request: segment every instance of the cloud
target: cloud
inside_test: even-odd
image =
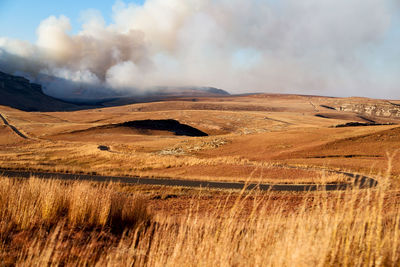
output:
[[[27,73],[40,81],[43,74],[80,84],[91,85],[103,91],[109,89],[117,92],[140,93],[151,87],[163,85],[169,86],[200,85],[220,87],[235,93],[262,91],[323,94],[334,95],[373,95],[379,86],[381,93],[400,81],[396,77],[390,85],[373,74],[365,60],[371,48],[378,47],[384,40],[396,11],[394,0],[280,0],[148,0],[142,5],[117,1],[113,8],[113,23],[107,25],[97,10],[86,10],[82,16],[82,27],[80,33],[72,34],[70,20],[64,16],[52,16],[42,21],[37,30],[37,43],[33,44],[0,37],[0,68]],[[68,95],[73,90],[70,86],[66,88],[58,84],[47,85],[49,94]]]

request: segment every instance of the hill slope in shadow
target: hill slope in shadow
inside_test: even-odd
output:
[[[75,110],[83,108],[77,105],[59,100],[43,93],[41,85],[32,83],[27,79],[23,77],[10,75],[0,71],[0,105],[8,106],[17,109],[25,111],[41,111],[45,112],[50,111],[71,110]]]

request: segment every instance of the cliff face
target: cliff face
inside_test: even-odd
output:
[[[354,104],[342,104],[339,108],[339,110],[344,111],[346,111],[358,113],[364,115],[380,117],[395,118],[400,118],[400,108],[397,104],[393,104],[389,102],[381,102],[383,103],[371,104],[366,104],[362,103]]]
[[[4,90],[10,87],[11,87],[15,90],[23,91],[27,88],[29,88],[38,92],[42,93],[42,89],[41,85],[33,83],[32,83],[27,79],[23,77],[10,75],[2,72],[0,72],[0,89],[4,89]]]
[[[62,101],[46,95],[42,91],[42,87],[38,84],[32,83],[27,79],[23,77],[15,76],[0,72],[0,105],[8,106],[14,108],[26,111],[50,111],[69,110],[78,108],[76,105],[68,103]]]

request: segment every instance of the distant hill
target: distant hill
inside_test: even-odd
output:
[[[220,89],[212,87],[189,86],[178,87],[164,86],[159,86],[157,87],[153,87],[148,89],[149,93],[149,95],[169,95],[190,96],[204,96],[202,95],[213,96],[223,95],[225,96],[230,95],[227,91]]]
[[[210,87],[157,87],[149,88],[145,94],[139,95],[113,95],[113,92],[108,92],[108,94],[103,96],[105,90],[95,90],[93,87],[87,90],[80,88],[82,92],[79,96],[73,94],[67,99],[63,97],[64,100],[47,95],[43,91],[41,85],[32,83],[27,79],[23,77],[11,75],[0,71],[0,105],[8,106],[14,108],[25,111],[40,111],[44,112],[59,111],[76,110],[103,107],[118,106],[137,103],[146,102],[160,101],[178,97],[227,96],[229,93],[221,89]],[[94,90],[97,92],[90,92]]]
[[[147,94],[133,96],[115,97],[114,99],[106,100],[100,102],[105,106],[118,106],[138,103],[153,102],[168,100],[173,100],[177,98],[188,97],[188,98],[203,97],[215,97],[228,96],[230,95],[227,91],[220,89],[212,87],[198,87],[194,86],[180,87],[164,87],[161,86],[157,87],[149,88]]]
[[[8,106],[14,108],[25,111],[50,111],[73,110],[82,108],[74,104],[65,102],[46,95],[42,91],[42,87],[38,84],[32,83],[27,79],[23,77],[10,75],[2,72],[0,72],[0,105]]]

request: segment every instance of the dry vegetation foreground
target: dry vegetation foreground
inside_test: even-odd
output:
[[[48,265],[74,266],[78,265],[121,266],[311,266],[400,266],[400,196],[382,183],[378,189],[348,191],[331,193],[323,192],[295,194],[252,191],[246,193],[209,191],[187,192],[178,213],[171,212],[171,207],[160,210],[159,206],[170,198],[157,198],[150,188],[122,187],[116,184],[105,185],[83,182],[44,181],[39,179],[21,180],[2,178],[0,184],[0,261],[7,265],[39,266]]]

